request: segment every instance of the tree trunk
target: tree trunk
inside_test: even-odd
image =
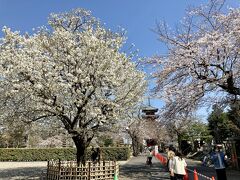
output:
[[[79,167],[80,163],[85,164],[86,162],[86,152],[88,144],[84,139],[84,136],[83,138],[78,135],[79,136],[76,136],[72,137],[72,138],[76,146],[77,152],[76,157],[77,155],[77,164]]]
[[[133,136],[132,139],[133,155],[134,156],[138,156],[140,151],[139,142],[138,138],[135,136]]]
[[[177,133],[177,137],[179,149],[180,152],[182,152],[182,134],[181,133]]]

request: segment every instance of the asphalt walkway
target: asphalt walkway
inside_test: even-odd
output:
[[[159,160],[154,157],[153,158],[153,163],[152,167],[146,165],[146,155],[139,155],[141,156],[131,158],[131,159],[123,164],[120,165],[120,174],[118,179],[121,180],[163,180],[170,179],[169,174],[166,169],[159,161]],[[217,180],[216,177],[215,169],[212,167],[206,167],[202,166],[200,161],[190,160],[192,159],[187,159],[188,169],[192,170],[196,169],[198,173],[202,174],[198,176],[199,180],[206,180],[206,178],[201,176],[202,175],[209,177],[215,176],[215,180]],[[233,170],[227,169],[227,176],[228,180],[240,180],[240,171]],[[189,171],[188,173],[189,177],[189,180],[193,180],[193,173]]]
[[[146,159],[146,155],[141,155],[143,156],[134,157],[127,161],[119,161],[120,167],[120,175],[117,180],[165,180],[169,179],[169,175],[165,168],[160,164],[159,160],[153,158],[153,165],[152,167],[145,165]],[[46,171],[47,161],[41,162],[0,162],[0,180],[17,180],[21,179],[23,180],[32,179],[30,180],[37,179],[42,179],[39,177],[42,177]],[[206,167],[202,166],[200,161],[190,160],[192,159],[187,159],[188,169],[192,170],[196,169],[198,173],[202,174],[206,176],[210,177],[214,176],[216,180],[215,168],[211,167]],[[240,171],[233,170],[227,169],[227,174],[228,180],[240,180]],[[189,172],[189,180],[193,180],[193,173]],[[199,180],[205,180],[207,179],[199,176]]]
[[[120,166],[120,171],[119,180],[162,180],[171,179],[169,178],[169,174],[166,170],[154,156],[152,161],[153,163],[154,164],[150,167],[149,165],[146,165],[146,155],[139,155],[141,156],[131,158],[128,162]]]

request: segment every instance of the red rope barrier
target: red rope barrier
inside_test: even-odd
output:
[[[194,173],[195,180],[196,179],[198,179],[198,175],[199,176],[206,179],[211,180],[215,180],[215,178],[213,177],[211,178],[204,175],[196,172],[196,170],[194,171],[190,169],[186,168],[186,172],[189,171]],[[156,153],[154,152],[155,157],[159,160],[162,165],[167,165],[167,158],[160,154],[161,153]]]
[[[162,163],[160,164],[166,165],[167,163],[167,158],[160,154],[161,153],[155,153],[154,151],[155,157]]]

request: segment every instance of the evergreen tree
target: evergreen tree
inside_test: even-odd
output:
[[[230,106],[230,109],[227,114],[228,117],[230,121],[230,126],[232,130],[233,134],[233,136],[239,136],[240,134],[240,102],[238,101],[234,103],[233,102]]]
[[[215,105],[213,106],[213,110],[212,112],[208,118],[208,123],[209,121],[208,127],[209,125],[210,134],[214,137],[215,143],[222,143],[226,138],[231,136],[230,122],[229,121],[227,113],[225,113],[221,107],[217,105]]]

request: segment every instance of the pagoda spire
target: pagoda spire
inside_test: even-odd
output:
[[[158,108],[152,107],[150,101],[150,97],[148,97],[148,105],[142,108],[142,114],[143,112],[142,117],[142,118],[146,119],[150,119],[153,120],[158,118],[159,116],[158,114],[154,114],[158,112]]]

